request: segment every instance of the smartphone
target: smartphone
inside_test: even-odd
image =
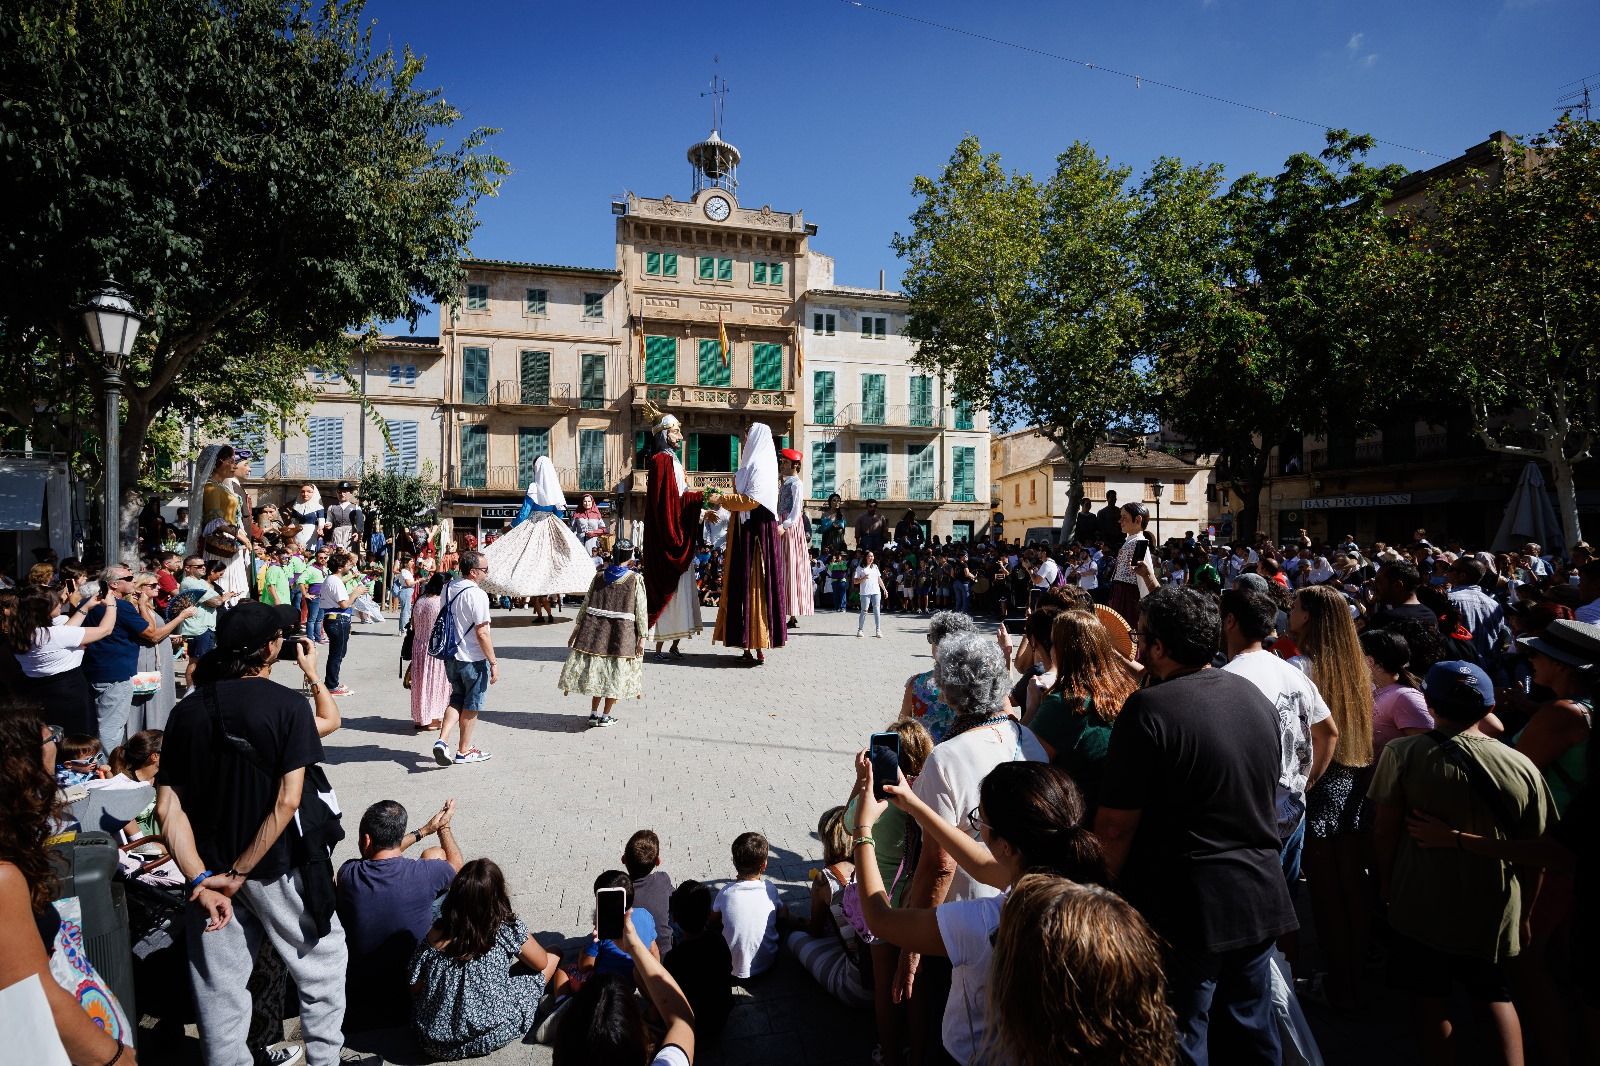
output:
[[[618,940],[624,936],[624,920],[627,891],[621,887],[600,888],[596,893],[596,922],[598,935],[601,939]]]
[[[885,783],[898,783],[900,768],[900,735],[894,732],[873,733],[869,740],[869,755],[872,766],[873,788],[874,798],[880,800],[887,799],[882,787]]]
[[[1133,560],[1136,564],[1145,560],[1149,550],[1149,541],[1145,538],[1141,537],[1136,543],[1133,555]]]
[[[1025,634],[1026,618],[1021,616],[1008,616],[1003,621],[1003,625],[1006,631],[1010,634],[1020,636]]]

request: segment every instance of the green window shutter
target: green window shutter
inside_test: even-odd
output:
[[[647,252],[645,258],[645,273],[648,275],[660,275],[662,272],[662,255],[658,252]]]
[[[766,284],[768,273],[768,263],[761,261],[755,261],[752,265],[752,284]]]
[[[783,345],[771,343],[755,343],[752,349],[752,387],[757,390],[774,391],[782,388],[783,372]]]
[[[605,401],[605,357],[603,353],[582,353],[581,358],[580,399],[580,407],[584,409],[602,409]]]
[[[604,460],[604,444],[605,430],[584,429],[579,431],[579,490],[591,492],[602,491],[606,488],[606,476]]]
[[[873,325],[871,316],[863,314],[861,318],[861,338],[869,340],[873,338]]]
[[[521,403],[532,405],[548,405],[550,393],[550,353],[538,351],[521,351],[521,368],[520,393]]]
[[[532,315],[543,315],[547,313],[547,290],[530,288],[525,290],[525,313]]]
[[[550,428],[520,427],[518,431],[518,484],[525,486],[532,482],[535,462],[541,456],[549,456]]]
[[[737,470],[739,466],[740,462],[741,438],[736,434],[729,436],[730,444],[730,469]]]
[[[771,284],[776,285],[780,285],[783,283],[784,267],[783,263],[771,263],[769,269],[769,279]]]
[[[721,345],[718,339],[699,339],[698,346],[698,383],[703,386],[720,387],[729,387],[731,380],[730,365],[724,365],[721,353]]]
[[[468,310],[486,310],[488,306],[488,286],[481,284],[468,284],[466,304]]]
[[[678,257],[676,253],[662,253],[662,267],[661,272],[664,277],[676,277],[678,273]]]
[[[835,490],[836,448],[835,442],[813,442],[811,449],[811,498],[816,499],[825,499]]]
[[[716,260],[716,279],[719,281],[731,281],[733,274],[733,260],[730,258],[720,258]]]
[[[860,421],[867,424],[882,425],[885,421],[886,376],[882,374],[862,374],[862,415]]]
[[[700,257],[698,260],[698,276],[700,280],[715,280],[716,274],[716,259],[713,257]]]
[[[882,500],[887,496],[887,488],[888,444],[862,443],[859,450],[860,468],[860,498],[872,498]]]
[[[815,371],[813,375],[813,417],[818,424],[832,425],[835,417],[834,380],[834,371]]]
[[[676,384],[676,339],[671,337],[646,335],[645,381],[650,384]]]
[[[467,347],[462,349],[462,402],[472,404],[486,404],[488,400],[489,348]]]
[[[910,378],[910,423],[915,426],[933,426],[932,377],[917,375]]]
[[[934,446],[931,442],[924,445],[908,445],[907,450],[908,495],[912,500],[931,500],[935,498],[934,471]]]
[[[487,427],[482,425],[465,425],[460,428],[460,483],[463,487],[474,488],[484,488],[487,482]]]
[[[696,433],[691,433],[686,436],[686,470],[698,472],[700,455],[700,435]]]
[[[955,403],[954,418],[956,430],[972,430],[974,426],[974,415],[972,402],[964,398],[958,398]]]
[[[952,450],[953,485],[952,498],[955,502],[975,502],[975,474],[976,468],[975,449],[971,447],[957,447]]]

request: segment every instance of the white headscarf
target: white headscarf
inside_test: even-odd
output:
[[[740,494],[750,496],[775,517],[777,513],[779,484],[775,447],[769,427],[759,422],[752,425],[744,441],[740,467],[735,476],[735,491]]]
[[[536,460],[532,479],[527,490],[527,496],[538,506],[555,506],[564,512],[567,508],[567,503],[561,488],[557,472],[548,456],[539,456]]]

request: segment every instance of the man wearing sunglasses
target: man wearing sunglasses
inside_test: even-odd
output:
[[[479,552],[468,550],[459,554],[460,577],[445,590],[441,610],[447,625],[454,625],[457,644],[454,654],[444,659],[450,686],[450,702],[432,750],[435,760],[442,766],[484,762],[491,756],[470,744],[489,686],[498,680],[497,658],[490,634],[490,606],[488,595],[477,584],[489,571],[487,559]],[[458,722],[460,727],[459,747],[452,755],[448,743],[451,732]]]
[[[129,567],[114,563],[104,571],[101,597],[85,616],[84,625],[91,629],[99,625],[107,610],[116,611],[116,624],[109,636],[85,647],[84,672],[94,694],[98,733],[103,750],[109,752],[123,743],[132,708],[133,690],[132,678],[137,671],[140,648],[164,641],[196,610],[190,605],[163,626],[151,625],[127,598],[133,590],[133,577]]]

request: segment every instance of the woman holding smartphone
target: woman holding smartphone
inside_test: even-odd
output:
[[[1128,502],[1119,509],[1118,520],[1125,539],[1117,555],[1109,596],[1109,605],[1120,614],[1132,630],[1137,631],[1142,597],[1157,586],[1157,582],[1149,563],[1150,545],[1145,532],[1149,519],[1148,509],[1138,502]]]

